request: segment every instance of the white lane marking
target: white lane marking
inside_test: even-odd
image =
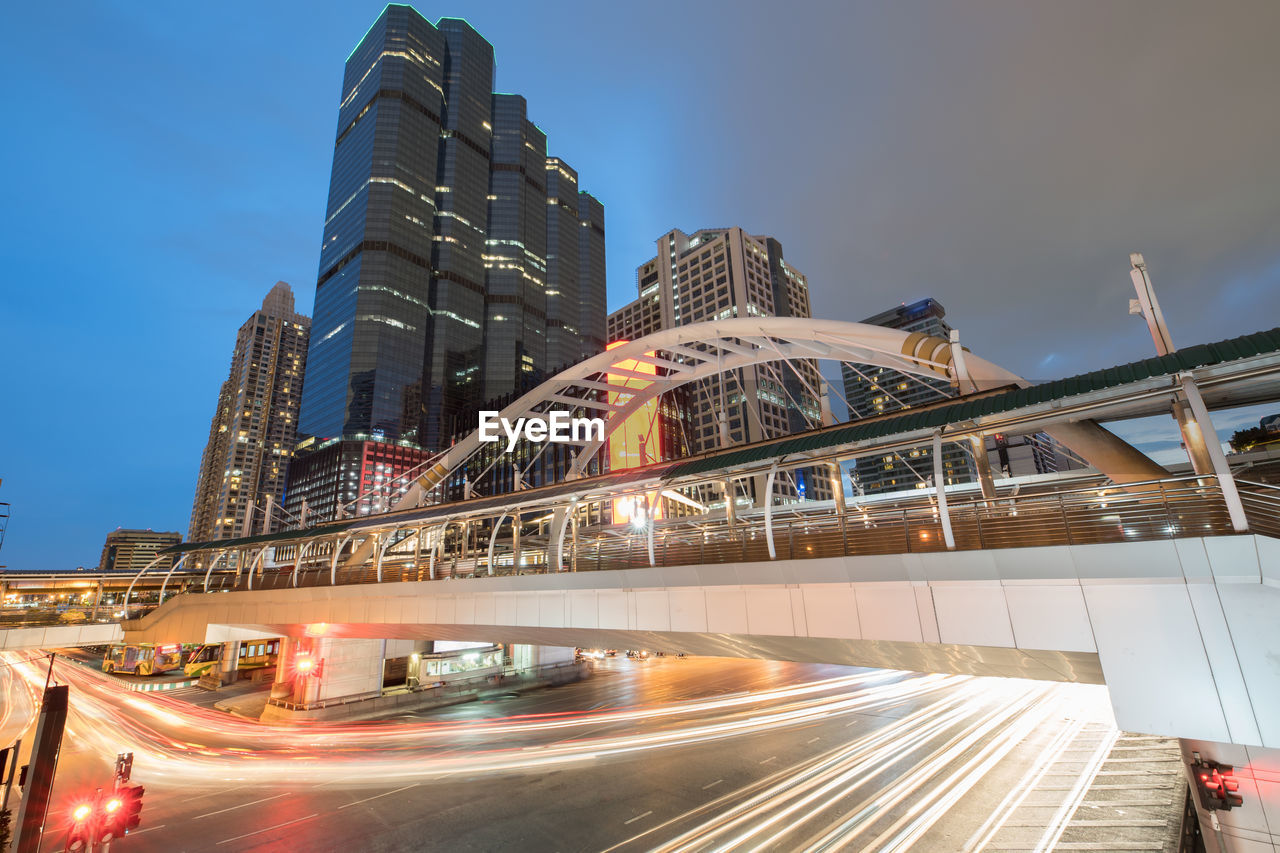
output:
[[[757,763],[762,765],[767,763],[776,759],[778,756],[774,755]]]
[[[643,813],[632,818],[628,820],[624,821],[624,825],[628,825],[652,814],[652,810]]]
[[[245,834],[217,842],[218,846],[224,844],[250,837],[259,834],[301,822],[318,816],[318,812],[311,815],[286,822]]]
[[[806,742],[806,745],[811,744],[819,740],[821,738],[819,737],[815,737],[810,739],[810,740]]]
[[[204,814],[190,819],[194,820],[216,815],[231,811],[240,808],[281,798],[290,795],[286,792],[273,796],[245,803],[215,811]]]
[[[707,790],[719,784],[724,781],[722,778],[717,780],[707,785],[702,786],[702,790]]]
[[[135,830],[131,830],[128,835],[132,836],[153,830],[164,828],[167,825],[160,825],[156,826],[150,826],[143,829]]]
[[[363,799],[355,801],[339,806],[339,810],[358,804],[363,803],[383,797],[404,791],[418,786],[419,783],[414,783],[401,788],[379,794]]]

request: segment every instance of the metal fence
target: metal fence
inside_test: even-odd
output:
[[[588,571],[847,556],[947,551],[939,509],[932,494],[893,505],[848,505],[846,512],[804,513],[802,505],[774,507],[772,556],[763,518],[756,515],[729,526],[725,520],[694,517],[658,522],[652,533],[652,561],[649,530],[623,526],[580,530],[575,553],[566,541],[565,570]],[[985,499],[949,500],[948,512],[956,550],[1130,542],[1233,533],[1221,487],[1213,477],[1186,478]],[[518,559],[508,540],[498,543],[491,573],[486,551],[463,559],[446,558],[431,565],[391,553],[382,561],[381,580],[389,582],[550,572],[545,539],[526,535]],[[1238,486],[1252,532],[1280,537],[1280,488],[1241,480]],[[330,585],[332,572],[326,563],[294,569],[264,569],[253,581],[254,590]],[[379,571],[372,563],[336,571],[337,584],[374,583]],[[225,574],[211,580],[210,592],[249,588],[244,575]]]

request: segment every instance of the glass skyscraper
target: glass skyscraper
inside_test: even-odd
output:
[[[384,510],[394,495],[366,508],[365,493],[338,457],[353,454],[351,441],[383,444],[387,452],[421,451],[422,458],[447,446],[455,435],[474,429],[484,402],[525,391],[554,371],[603,349],[605,317],[604,216],[601,203],[577,188],[577,173],[561,159],[547,156],[545,134],[529,119],[526,100],[517,94],[494,94],[494,48],[465,21],[445,18],[433,25],[408,5],[388,5],[346,61],[317,283],[312,336],[299,419],[299,453],[313,459],[290,467],[288,506],[313,494],[317,512],[337,502],[337,514]],[[316,480],[331,469],[341,484]]]
[[[511,393],[603,347],[604,307],[603,210],[595,199],[577,190],[577,174],[562,160],[546,156],[546,136],[529,120],[523,96],[493,93],[494,48],[465,21],[445,18],[433,25],[409,6],[389,5],[347,59],[342,89],[299,431],[319,445],[340,438],[410,443],[427,450],[439,450],[455,432],[474,426],[481,401]]]

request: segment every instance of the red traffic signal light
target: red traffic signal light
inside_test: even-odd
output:
[[[323,661],[310,654],[300,654],[294,660],[293,664],[295,675],[301,678],[310,677],[314,677],[318,678],[322,676],[323,666]]]
[[[82,802],[75,805],[71,811],[72,824],[69,829],[65,849],[71,853],[88,850],[92,845],[94,840],[96,817],[93,802]]]
[[[107,842],[126,833],[124,799],[120,793],[112,793],[103,799],[100,813],[101,819],[98,841]]]
[[[1196,759],[1191,765],[1196,789],[1202,807],[1208,811],[1227,810],[1243,805],[1243,798],[1238,794],[1239,784],[1233,777],[1233,767],[1202,759],[1197,754]]]

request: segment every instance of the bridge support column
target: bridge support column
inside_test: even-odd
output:
[[[1248,524],[1238,491],[1203,399],[1190,374],[1184,374],[1179,378],[1195,421],[1195,428],[1184,433],[1190,447],[1195,444],[1210,460],[1224,498],[1234,530],[1242,533],[1248,531]]]
[[[781,457],[770,466],[764,489],[764,523],[768,553],[771,560],[777,559],[772,521],[773,495],[773,488],[779,464]]]
[[[512,574],[519,574],[521,562],[521,538],[522,512],[516,511],[513,516],[512,525]]]
[[[217,673],[221,685],[228,685],[238,680],[239,656],[241,645],[240,641],[228,641],[223,643],[220,654]]]
[[[727,524],[730,529],[734,529],[736,522],[736,490],[731,479],[726,478],[722,483],[723,492],[725,500],[726,516]]]
[[[845,497],[842,472],[839,462],[834,462],[829,465],[831,473],[831,485],[835,508],[837,514],[842,520],[846,514],[847,508]]]
[[[283,642],[271,698],[262,715],[263,721],[312,717],[325,706],[337,705],[342,700],[348,701],[381,696],[386,641],[378,639],[357,639],[316,637],[290,638]]]
[[[553,510],[548,536],[548,571],[559,572],[564,571],[564,542],[566,530],[570,520],[570,510],[564,507],[560,507]]]
[[[996,493],[988,455],[987,455],[984,436],[970,436],[969,439],[981,488],[981,492],[984,500],[992,500],[996,499]]]
[[[948,550],[954,550],[956,546],[950,520],[945,490],[946,484],[944,466],[942,456],[942,443],[940,431],[934,431],[932,442],[933,476],[939,514],[945,544]]]
[[[570,571],[578,572],[578,548],[579,544],[577,511],[570,513],[570,522],[572,530],[571,561],[571,566]]]

